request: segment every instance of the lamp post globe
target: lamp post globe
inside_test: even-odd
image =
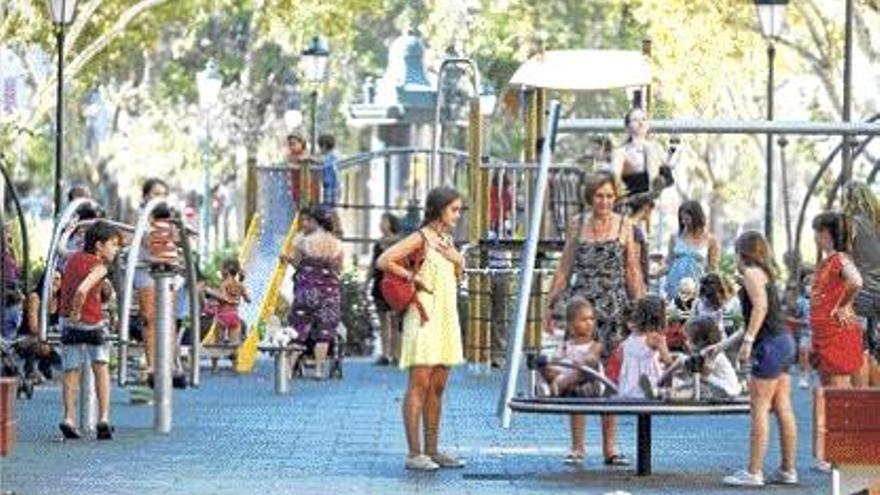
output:
[[[305,80],[310,83],[320,83],[324,81],[326,77],[330,52],[326,42],[321,36],[314,36],[310,44],[301,54],[301,68]]]
[[[47,8],[52,19],[55,29],[57,52],[56,116],[56,127],[55,144],[56,148],[55,167],[54,202],[54,214],[56,218],[60,215],[62,199],[63,130],[63,94],[64,76],[63,72],[65,28],[73,22],[76,10],[77,0],[46,0]]]
[[[755,0],[754,3],[756,7],[761,27],[762,34],[769,39],[778,39],[780,36],[785,25],[785,15],[786,7],[790,0]]]
[[[204,69],[197,74],[197,87],[200,105],[203,110],[208,110],[214,106],[217,102],[223,81],[221,76],[213,60],[209,60]]]
[[[497,101],[497,95],[491,85],[485,84],[481,87],[481,92],[479,96],[480,102],[480,112],[483,117],[491,116],[493,114]]]
[[[771,122],[774,118],[774,112],[775,46],[775,42],[780,37],[785,25],[785,10],[789,0],[754,0],[762,33],[767,41],[768,75],[767,84],[767,120]],[[764,212],[764,231],[768,242],[772,247],[773,241],[773,193],[772,189],[773,179],[773,135],[768,133],[766,147],[765,207]]]
[[[46,3],[54,24],[58,25],[59,24],[66,26],[71,24],[74,20],[77,2],[79,0],[47,0]]]

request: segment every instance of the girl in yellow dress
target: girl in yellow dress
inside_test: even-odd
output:
[[[459,193],[451,187],[440,187],[430,191],[427,198],[423,223],[419,229],[386,250],[377,261],[377,267],[384,272],[413,281],[417,289],[417,297],[427,319],[423,317],[416,305],[411,305],[404,315],[400,367],[409,370],[409,381],[403,404],[403,416],[409,451],[406,463],[407,469],[432,471],[441,468],[457,468],[465,466],[461,460],[439,451],[438,442],[442,400],[450,368],[463,362],[462,348],[456,296],[458,280],[463,273],[464,260],[453,244],[451,234],[461,215],[462,202]],[[425,259],[416,271],[411,270],[405,260],[422,252]],[[420,442],[420,426],[424,424],[424,450]]]

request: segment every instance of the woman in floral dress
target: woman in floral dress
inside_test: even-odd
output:
[[[314,345],[315,369],[316,377],[321,378],[325,376],[324,364],[330,345],[335,339],[340,318],[340,273],[342,268],[344,255],[341,241],[334,233],[334,225],[332,211],[322,206],[314,206],[309,209],[309,215],[301,215],[302,232],[295,237],[293,255],[282,255],[282,260],[291,264],[296,270],[293,280],[294,296],[288,320],[297,333],[297,341],[304,345]]]
[[[545,311],[545,331],[552,332],[551,315],[553,306],[564,296],[581,296],[593,305],[596,317],[596,334],[603,347],[603,357],[606,373],[615,381],[620,369],[619,345],[625,337],[625,318],[631,301],[642,298],[645,290],[641,272],[639,248],[633,237],[633,226],[625,216],[614,213],[613,208],[620,195],[620,186],[612,174],[601,172],[589,178],[586,188],[586,197],[590,211],[572,220],[566,234],[566,243],[548,295],[549,306]],[[614,451],[616,422],[614,416],[602,416],[603,450],[606,465],[626,465],[630,461]],[[571,416],[573,435],[584,430],[584,416]]]

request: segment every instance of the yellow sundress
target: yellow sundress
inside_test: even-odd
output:
[[[420,277],[434,294],[418,291],[418,297],[430,320],[422,323],[418,310],[412,306],[404,313],[400,368],[404,369],[413,366],[453,366],[463,363],[461,335],[457,305],[457,279],[453,263],[431,247],[426,246],[426,255],[419,271]]]

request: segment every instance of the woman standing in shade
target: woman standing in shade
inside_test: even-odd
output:
[[[288,319],[291,325],[297,333],[297,341],[304,345],[314,345],[315,369],[315,378],[322,379],[328,375],[324,365],[331,343],[335,340],[340,319],[341,294],[340,289],[340,273],[343,267],[344,255],[342,243],[335,233],[336,227],[333,218],[333,212],[324,206],[316,205],[309,208],[307,215],[301,215],[302,227],[303,231],[294,238],[293,255],[282,254],[279,259],[292,265],[296,271],[293,278],[294,296]]]
[[[739,486],[764,486],[763,465],[769,437],[769,418],[771,411],[775,411],[779,426],[781,449],[781,464],[769,481],[782,484],[798,484],[798,475],[795,467],[797,435],[796,421],[791,403],[791,385],[788,371],[795,359],[795,344],[792,336],[784,330],[780,299],[775,284],[775,270],[767,241],[759,232],[750,231],[741,235],[736,241],[737,268],[743,277],[743,287],[740,291],[739,297],[746,324],[746,328],[739,354],[740,362],[751,363],[751,373],[749,384],[751,415],[750,451],[748,467],[724,478],[724,484]]]
[[[143,332],[144,355],[146,363],[145,374],[148,381],[153,373],[153,367],[155,347],[155,284],[148,265],[149,257],[146,240],[140,250],[139,266],[135,271],[133,286],[136,292],[140,317],[144,323]],[[142,186],[142,202],[140,208],[141,213],[148,202],[156,198],[163,198],[168,196],[168,187],[165,181],[158,178],[148,178]]]
[[[430,471],[440,468],[463,468],[463,461],[438,450],[438,443],[442,401],[450,368],[463,362],[461,336],[457,305],[457,284],[464,271],[464,259],[453,244],[452,233],[461,215],[462,201],[457,191],[449,186],[430,190],[426,201],[425,216],[420,228],[386,250],[377,261],[378,268],[387,274],[413,281],[417,291],[418,302],[410,305],[404,315],[400,367],[409,371],[409,381],[403,404],[403,416],[409,450],[406,465],[407,469]],[[423,259],[417,269],[406,261],[412,258]],[[424,433],[424,449],[420,441],[420,433]]]
[[[625,185],[627,196],[652,191],[659,191],[673,184],[674,180],[671,169],[666,163],[662,149],[658,143],[648,138],[648,134],[650,127],[648,117],[645,111],[637,106],[625,113],[624,120],[627,136],[625,143],[620,147],[616,149],[612,156],[612,164],[613,172]]]
[[[382,215],[380,225],[382,236],[374,245],[373,249],[372,270],[371,276],[372,282],[371,294],[379,317],[380,323],[382,354],[375,364],[382,366],[391,364],[395,365],[399,362],[400,350],[400,315],[392,310],[383,297],[381,291],[382,270],[378,268],[377,261],[385,250],[399,240],[400,230],[400,220],[396,215],[387,212]]]
[[[822,385],[816,389],[814,399],[814,453],[816,457],[815,468],[822,471],[831,471],[831,466],[825,458],[825,437],[826,433],[824,387],[849,388],[856,384],[864,361],[862,337],[862,329],[853,310],[853,301],[863,284],[861,275],[849,254],[850,231],[846,217],[839,212],[823,212],[813,219],[814,238],[823,258],[817,265],[810,297],[810,325],[813,331],[812,348],[814,360]]]
[[[603,347],[602,359],[609,377],[616,381],[620,368],[620,357],[617,350],[625,335],[624,318],[631,301],[642,298],[645,292],[638,246],[633,237],[633,226],[625,216],[614,213],[613,208],[620,195],[619,185],[612,174],[602,171],[587,179],[586,196],[589,212],[572,220],[567,230],[565,246],[548,294],[548,306],[544,312],[544,332],[552,332],[551,309],[565,296],[581,296],[593,305],[596,321],[596,334]],[[602,416],[603,450],[606,465],[629,465],[629,460],[614,451],[616,422],[614,416]],[[584,426],[583,416],[571,416],[572,434],[583,436]]]
[[[719,259],[719,247],[716,239],[706,229],[706,216],[699,202],[695,201],[687,201],[680,206],[678,212],[679,233],[675,236],[671,237],[669,243],[668,266],[664,288],[667,299],[672,300],[678,291],[681,281],[686,278],[699,281],[705,273],[717,271]]]

